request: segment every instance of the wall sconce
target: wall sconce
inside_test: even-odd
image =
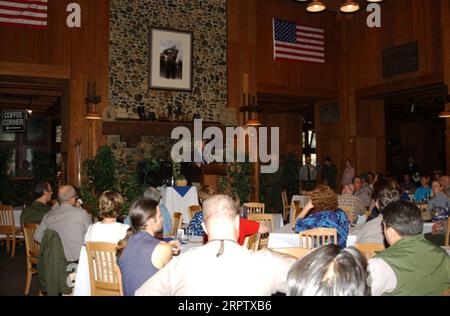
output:
[[[240,112],[244,113],[244,121],[246,122],[246,126],[252,126],[257,127],[261,126],[261,123],[258,118],[258,114],[262,111],[262,109],[257,103],[257,101],[256,96],[252,96],[249,94],[245,94],[244,92],[243,97],[243,105],[244,106],[240,107]]]
[[[87,113],[85,117],[86,119],[91,120],[102,120],[102,116],[96,111],[96,105],[101,102],[101,96],[96,95],[96,83],[94,82],[92,86],[90,82],[88,82],[88,95],[85,100],[87,107]]]

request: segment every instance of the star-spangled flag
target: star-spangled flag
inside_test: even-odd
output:
[[[322,64],[325,63],[325,43],[324,30],[320,28],[298,25],[295,23],[273,18],[274,58],[276,60],[285,60],[307,62],[318,63]]]
[[[47,26],[47,22],[48,0],[0,0],[0,26],[24,26],[38,28],[42,28]]]

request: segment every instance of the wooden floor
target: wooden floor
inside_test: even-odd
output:
[[[24,296],[25,277],[26,265],[25,247],[23,244],[19,244],[16,249],[16,253],[15,258],[11,258],[9,254],[6,253],[6,246],[4,243],[0,248],[0,296]],[[31,285],[30,294],[32,296],[37,296],[39,290],[37,277],[33,277]]]

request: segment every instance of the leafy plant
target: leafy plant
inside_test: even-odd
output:
[[[181,164],[176,162],[173,162],[172,165],[172,175],[175,181],[176,180],[183,180],[184,178],[185,177],[181,175]]]
[[[248,162],[241,163],[229,163],[226,168],[227,176],[221,177],[219,180],[219,189],[222,193],[230,195],[234,197],[238,197],[241,202],[247,202],[249,198],[251,192],[253,188],[251,184],[252,170],[252,164]]]
[[[301,161],[294,152],[291,152],[281,157],[281,185],[283,190],[286,190],[288,197],[289,202],[292,198],[292,196],[298,194],[299,190],[299,176]]]
[[[89,179],[93,184],[94,190],[97,195],[107,190],[114,190],[117,185],[117,181],[115,173],[116,171],[116,160],[112,151],[109,146],[101,146],[97,151],[97,153],[94,159],[85,161],[84,165],[87,170],[87,174]]]
[[[11,160],[12,150],[11,150],[7,148],[0,148],[0,190],[3,192],[7,185],[8,171],[9,164]]]

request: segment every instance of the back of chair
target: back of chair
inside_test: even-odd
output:
[[[15,228],[15,224],[13,212],[13,207],[11,206],[4,205],[0,205],[0,233],[3,234],[13,234]]]
[[[34,240],[34,236],[38,226],[37,224],[23,224],[22,226],[24,234],[27,258],[29,260],[33,263],[37,263],[37,262],[39,255],[40,245]]]
[[[121,275],[117,274],[118,269],[116,261],[116,256],[117,244],[112,243],[92,242],[87,242],[86,247],[88,259],[91,288],[91,296],[123,296],[123,292],[121,284]]]
[[[356,218],[355,217],[354,212],[351,207],[347,206],[340,206],[341,210],[345,212],[346,215],[348,220],[351,223],[358,219]]]
[[[311,252],[311,249],[302,248],[296,247],[292,247],[294,248],[273,248],[269,250],[273,250],[272,251],[284,254],[290,255],[298,259],[301,258]]]
[[[182,223],[182,213],[177,212],[175,213],[174,213],[172,221],[172,235],[175,236],[176,236],[178,229],[181,229]]]
[[[244,203],[244,206],[247,210],[247,214],[251,214],[258,213],[264,214],[265,212],[265,204],[263,203],[252,202],[250,203]]]
[[[245,239],[244,244],[243,246],[250,250],[257,251],[259,250],[259,247],[260,235],[261,234],[257,233],[250,236],[247,236]]]
[[[450,217],[447,220],[447,225],[445,233],[445,237],[444,246],[450,246]]]
[[[384,250],[385,250],[385,248],[384,244],[366,243],[357,243],[355,246],[356,250],[357,249],[368,259],[372,258],[376,253],[377,252]]]
[[[337,244],[337,231],[335,228],[329,229],[331,228],[318,228],[314,229],[308,230],[299,233],[300,239],[300,247],[310,249],[318,248],[324,245],[329,244]]]
[[[282,199],[283,213],[283,219],[286,221],[289,213],[289,204],[288,200],[287,193],[286,191],[282,191],[281,195]]]
[[[190,221],[193,219],[196,213],[202,211],[201,206],[197,205],[191,205],[193,206],[189,206],[189,209]]]
[[[252,214],[249,214],[248,217],[249,220],[265,224],[269,229],[271,233],[275,231],[273,220],[273,215],[271,214],[263,214],[256,213]]]

